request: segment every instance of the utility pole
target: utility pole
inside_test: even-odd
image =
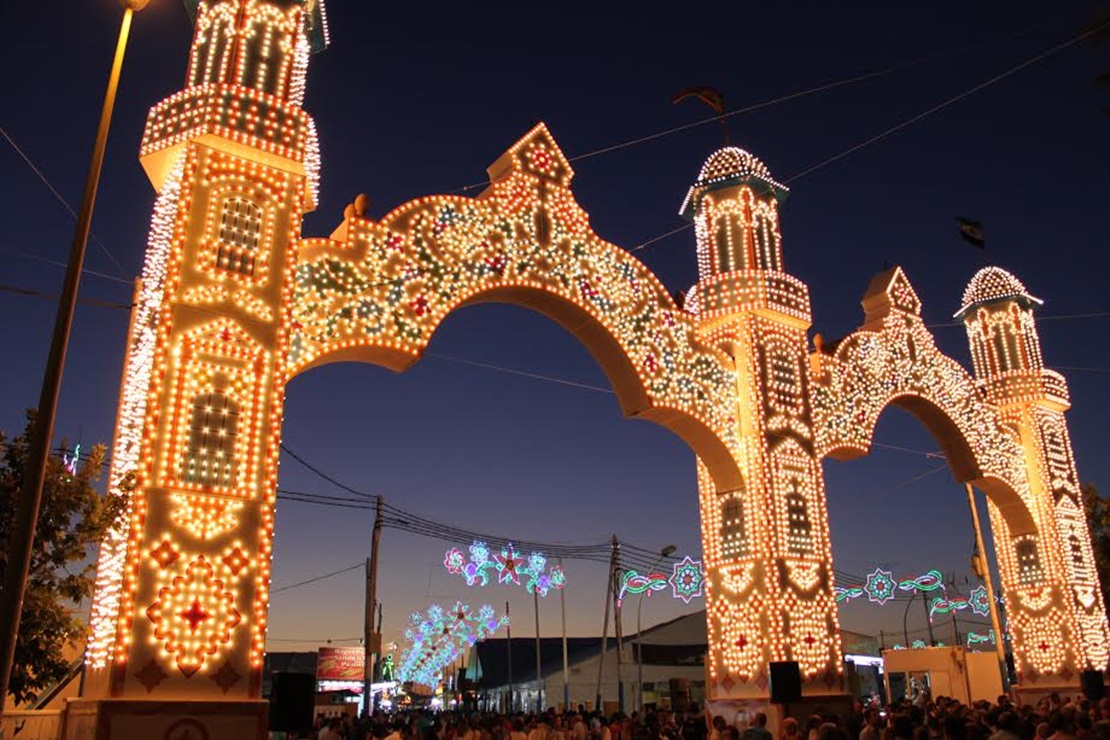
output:
[[[612,541],[612,546],[604,605],[604,612],[601,651],[599,657],[598,678],[597,678],[595,711],[602,712],[602,683],[607,645],[610,606],[613,587],[613,575],[616,567],[617,549],[617,539],[614,533]]]
[[[87,243],[114,106],[133,15],[144,8],[149,0],[125,0],[121,24],[78,214],[53,330],[49,352],[21,483],[21,495],[17,498],[0,595],[0,713],[4,709],[7,697],[42,498],[65,362]]]
[[[936,640],[934,634],[928,598],[926,591],[921,591],[922,599],[930,645],[931,646],[936,647]]]
[[[506,600],[505,609],[507,621],[506,627],[507,641],[507,670],[509,686],[508,709],[509,714],[513,711],[514,699],[514,693],[512,665],[512,647],[511,626],[510,611],[509,602]]]
[[[372,689],[374,674],[374,658],[380,651],[380,646],[375,645],[374,614],[378,607],[376,599],[379,546],[382,526],[383,497],[379,496],[376,501],[375,516],[372,532],[371,553],[366,562],[366,593],[364,623],[364,704],[367,714],[372,713],[374,703]]]
[[[566,622],[565,587],[560,590],[561,615],[562,619],[562,646],[563,668],[563,700],[564,713],[569,712],[569,677],[568,646]],[[562,567],[562,560],[560,557],[559,562],[560,570]]]
[[[382,603],[378,601],[377,608],[377,627],[376,632],[378,636],[378,650],[374,657],[373,678],[374,682],[381,682],[382,649],[381,640],[383,620],[383,612]],[[375,712],[378,708],[378,694],[374,694],[372,707]]]
[[[536,633],[535,645],[536,661],[537,707],[537,713],[543,710],[543,692],[541,670],[541,642],[539,612],[538,606],[539,602],[538,590],[533,590]]]
[[[613,560],[614,564],[611,574],[612,583],[611,590],[614,601],[614,616],[616,651],[616,669],[618,693],[618,705],[622,715],[625,711],[625,689],[622,677],[623,647],[622,642],[623,636],[621,614],[622,613],[618,582],[620,577],[619,552],[619,544],[614,534],[613,545]]]
[[[976,544],[976,552],[972,559],[973,569],[983,579],[990,608],[991,621],[996,637],[995,643],[1003,687],[1005,691],[1009,689],[1009,673],[1005,657],[1005,642],[998,613],[997,604],[994,593],[991,575],[987,561],[974,494],[974,490],[970,484],[965,484],[972,515]]]

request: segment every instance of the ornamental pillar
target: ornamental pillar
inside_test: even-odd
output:
[[[811,320],[807,286],[783,270],[779,208],[788,193],[760,160],[745,151],[730,147],[717,151],[706,161],[681,210],[695,223],[700,280],[687,296],[686,307],[698,316],[702,340],[725,351],[736,362],[736,394],[734,418],[740,443],[736,453],[746,482],[737,490],[718,490],[703,467],[699,468],[703,547],[707,576],[707,611],[710,644],[708,693],[710,700],[749,699],[765,701],[769,694],[769,662],[798,661],[805,696],[841,695],[843,683],[838,621],[833,589],[831,551],[822,470],[815,446],[809,399],[807,333]]]
[[[102,545],[88,641],[87,674],[82,700],[70,705],[67,737],[170,737],[186,731],[210,738],[264,736],[267,713],[261,687],[292,274],[303,213],[314,208],[318,160],[313,122],[300,107],[309,52],[323,43],[323,6],[265,0],[202,0],[191,4],[196,24],[185,88],[150,110],[140,158],[158,193],[129,337],[109,485],[111,494],[129,496],[127,519]]]

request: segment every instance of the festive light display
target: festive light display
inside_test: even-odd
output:
[[[985,634],[977,633],[973,631],[969,631],[967,635],[967,640],[966,644],[969,649],[975,645],[987,643],[994,644],[995,642],[995,634],[993,628]]]
[[[626,594],[638,595],[646,593],[649,597],[653,592],[666,590],[670,580],[665,574],[656,572],[643,575],[633,570],[626,570],[623,574],[617,600],[618,604],[622,603]]]
[[[930,592],[939,589],[944,591],[943,576],[938,570],[932,570],[915,577],[909,577],[896,581],[891,572],[878,568],[867,576],[865,583],[857,586],[838,586],[834,588],[835,601],[839,603],[846,602],[866,594],[870,601],[883,605],[895,596],[895,587],[902,591]]]
[[[492,606],[486,605],[476,610],[457,601],[450,610],[433,604],[424,614],[413,614],[405,631],[405,638],[411,643],[403,652],[396,670],[397,677],[401,682],[410,681],[428,686],[436,686],[443,668],[459,657],[463,650],[490,636],[502,627],[510,623],[507,615],[498,617]]]
[[[701,561],[696,561],[687,555],[682,561],[674,565],[670,583],[674,598],[683,600],[687,605],[694,598],[701,596],[704,579]]]
[[[546,557],[540,553],[533,552],[525,559],[516,551],[512,543],[508,543],[499,553],[492,553],[485,542],[476,541],[469,547],[470,561],[456,548],[448,549],[443,563],[449,573],[462,575],[469,586],[490,584],[492,573],[496,574],[498,583],[522,585],[521,577],[526,579],[523,583],[529,593],[535,593],[545,597],[551,589],[561,590],[566,584],[565,571],[557,564],[548,570]]]
[[[989,267],[973,278],[958,314],[966,328],[975,376],[938,350],[921,317],[921,302],[900,267],[877,276],[864,297],[864,326],[849,336],[811,352],[809,288],[784,270],[779,210],[787,191],[757,157],[729,147],[708,158],[682,207],[694,222],[699,279],[680,308],[656,276],[629,253],[597,237],[571,191],[572,168],[544,125],[538,125],[489,168],[490,186],[476,198],[438,196],[416,199],[373,221],[357,198],[329,239],[301,239],[301,218],[316,202],[321,160],[314,123],[301,107],[309,52],[324,45],[326,24],[320,0],[192,0],[197,21],[184,89],[151,109],[139,154],[158,194],[128,336],[108,491],[127,498],[126,515],[101,546],[88,645],[85,697],[153,698],[170,713],[178,698],[255,700],[261,693],[284,389],[294,374],[330,362],[359,360],[402,370],[419,360],[440,323],[456,308],[481,300],[514,301],[542,311],[574,331],[599,359],[626,414],[656,421],[680,435],[696,452],[704,564],[686,558],[667,579],[675,596],[687,601],[704,592],[709,632],[707,699],[766,698],[769,661],[798,660],[808,694],[838,693],[843,681],[837,603],[864,596],[884,604],[899,590],[933,592],[939,608],[955,608],[936,576],[901,580],[878,568],[864,584],[835,585],[821,458],[866,454],[879,415],[892,403],[910,409],[940,438],[955,474],[986,491],[1017,670],[1024,686],[1051,688],[1075,685],[1081,670],[1107,666],[1110,639],[1064,413],[1070,404],[1065,379],[1043,366],[1033,311],[1039,304],[1011,274]],[[451,639],[434,637],[420,617],[404,670],[411,680],[430,680],[455,648],[492,631],[495,613],[438,618]],[[563,585],[563,572],[509,546],[481,561],[447,555],[462,577],[522,586],[538,594]],[[628,589],[662,590],[654,572],[628,582]],[[973,593],[962,608],[984,609],[986,596]]]

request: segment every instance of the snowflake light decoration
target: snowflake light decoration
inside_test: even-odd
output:
[[[704,580],[704,576],[701,561],[696,561],[687,555],[682,562],[675,563],[670,581],[673,592],[674,598],[678,598],[689,604],[692,599],[701,596]]]
[[[896,584],[891,572],[876,568],[877,569],[867,576],[866,583],[864,589],[867,594],[870,601],[882,605],[893,598],[895,590]]]
[[[970,603],[970,607],[973,613],[980,616],[988,616],[990,613],[990,605],[987,593],[985,587],[981,585],[970,591],[968,600]]]
[[[462,576],[469,586],[488,586],[495,574],[498,584],[524,585],[528,592],[546,596],[551,589],[560,590],[566,585],[566,574],[558,564],[548,569],[548,560],[542,553],[532,552],[526,559],[510,542],[498,553],[492,553],[488,545],[476,540],[469,548],[470,560],[457,548],[451,548],[445,553],[444,566],[449,573]]]

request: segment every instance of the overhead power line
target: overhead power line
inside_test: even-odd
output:
[[[928,109],[804,170],[785,180],[785,184],[790,184],[843,158],[883,139],[890,135],[924,119],[976,93],[1009,77],[1018,72],[1082,41],[1110,26],[1110,20],[1096,27],[1081,33],[1068,40],[1034,56]]]
[[[7,141],[10,146],[44,184],[56,199],[76,221],[77,213],[49,180],[41,170],[15,141],[4,128],[0,125],[0,135]],[[93,232],[90,237],[113,263],[122,276],[125,271],[121,263]]]
[[[271,589],[270,594],[272,595],[318,582],[324,580],[364,567],[364,562],[359,562],[345,568],[327,573],[299,582]]]

